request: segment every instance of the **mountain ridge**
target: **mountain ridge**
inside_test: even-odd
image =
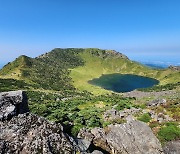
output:
[[[99,77],[104,74],[109,74],[116,73],[141,75],[142,76],[151,77],[159,80],[162,85],[175,82],[177,81],[176,76],[179,75],[179,72],[175,72],[171,69],[159,70],[149,68],[137,62],[132,61],[126,56],[114,50],[104,50],[96,48],[66,48],[64,49],[60,48],[56,48],[51,51],[41,55],[35,58],[28,57],[24,55],[20,56],[14,61],[4,66],[0,71],[0,77],[5,79],[10,78],[19,80],[23,80],[36,86],[45,89],[59,90],[66,89],[72,90],[77,89],[82,91],[86,90],[90,92],[94,92],[96,94],[109,93],[109,92],[101,88],[89,84],[88,81],[93,79]],[[56,86],[60,84],[62,86]]]

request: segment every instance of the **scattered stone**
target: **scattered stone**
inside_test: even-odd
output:
[[[170,115],[165,115],[162,113],[158,113],[158,114],[155,112],[151,110],[151,111],[148,112],[153,120],[156,121],[158,121],[160,123],[165,122],[174,121],[174,119],[170,117],[168,116]]]
[[[122,111],[118,111],[114,109],[107,110],[104,114],[104,119],[107,120],[115,120],[128,117],[129,115],[133,115],[137,113],[141,112],[141,109],[132,108],[130,109],[125,109]]]
[[[148,102],[147,105],[148,106],[152,107],[162,105],[166,105],[166,99],[155,99],[155,100]]]
[[[152,97],[157,99],[158,98],[164,96],[171,96],[177,93],[175,92],[177,91],[169,90],[157,92],[145,92],[136,90],[132,90],[134,91],[123,93],[124,98],[125,97],[128,97],[133,98],[133,97],[137,99],[146,98],[144,97],[148,98],[147,97],[151,98]]]
[[[101,151],[95,150],[90,154],[103,154]]]

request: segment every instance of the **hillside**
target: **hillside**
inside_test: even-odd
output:
[[[136,62],[130,60],[124,55],[120,53],[113,50],[104,50],[93,48],[84,49],[76,48],[62,49],[58,48],[47,53],[35,58],[31,58],[26,56],[20,56],[14,61],[4,66],[0,71],[0,78],[7,79],[11,79],[23,80],[27,83],[32,85],[32,87],[37,88],[41,88],[51,90],[73,90],[76,88],[82,91],[86,90],[95,94],[109,93],[110,92],[100,88],[92,85],[88,83],[89,80],[100,77],[103,74],[121,73],[122,74],[133,74],[155,78],[155,79],[159,80],[161,85],[164,85],[170,83],[175,83],[180,80],[178,77],[180,73],[179,71],[175,71],[171,69],[157,70],[151,69],[147,67]]]
[[[4,66],[0,71],[0,91],[24,90],[27,93],[30,111],[33,113],[46,118],[51,121],[62,124],[65,132],[72,136],[76,137],[82,128],[91,129],[98,127],[105,129],[111,124],[121,124],[126,122],[126,118],[130,115],[139,120],[147,123],[152,128],[153,132],[163,144],[169,141],[180,139],[180,131],[178,125],[180,120],[180,116],[179,112],[180,106],[179,102],[180,98],[180,73],[175,67],[161,70],[155,70],[130,60],[124,55],[113,50],[104,50],[92,48],[85,49],[73,48],[68,49],[55,49],[36,58],[32,58],[25,56],[20,56],[14,61]],[[159,85],[150,88],[142,89],[128,93],[115,93],[93,85],[89,84],[88,81],[99,77],[104,74],[114,74],[112,73],[132,74],[154,78],[160,81]]]

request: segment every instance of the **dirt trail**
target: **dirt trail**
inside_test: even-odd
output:
[[[152,97],[152,96],[156,98],[158,97],[165,96],[170,96],[176,94],[177,94],[177,92],[172,90],[167,91],[153,92],[145,92],[134,90],[134,91],[123,93],[123,96],[126,97],[132,97],[139,98],[148,97]]]

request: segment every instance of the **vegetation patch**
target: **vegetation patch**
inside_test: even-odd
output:
[[[138,120],[142,121],[146,123],[150,122],[151,118],[152,119],[150,115],[147,113],[145,113],[139,117],[138,116]]]
[[[177,123],[171,122],[167,123],[166,123],[163,125],[158,133],[158,137],[161,142],[161,143],[165,144],[163,143],[174,140],[180,139],[180,129]]]
[[[114,106],[121,104],[129,104],[129,105],[125,105],[120,109],[125,108],[130,106],[132,99],[128,98],[123,98],[122,96],[114,94],[112,95],[105,95],[95,96],[86,92],[87,93],[79,93],[77,98],[77,94],[71,94],[67,93],[66,96],[66,100],[64,96],[66,94],[61,95],[57,93],[49,93],[33,91],[27,91],[28,96],[29,100],[29,105],[31,112],[32,112],[38,115],[43,116],[47,118],[52,121],[63,124],[64,127],[66,132],[75,136],[76,136],[80,129],[84,127],[87,128],[101,127],[105,127],[108,124],[118,123],[122,123],[125,121],[123,120],[112,121],[108,122],[104,121],[102,116],[105,111],[111,109],[113,105]]]
[[[22,80],[8,79],[1,79],[0,77],[0,92],[10,91],[22,89],[29,89],[29,88],[33,86],[29,84],[28,84]]]

